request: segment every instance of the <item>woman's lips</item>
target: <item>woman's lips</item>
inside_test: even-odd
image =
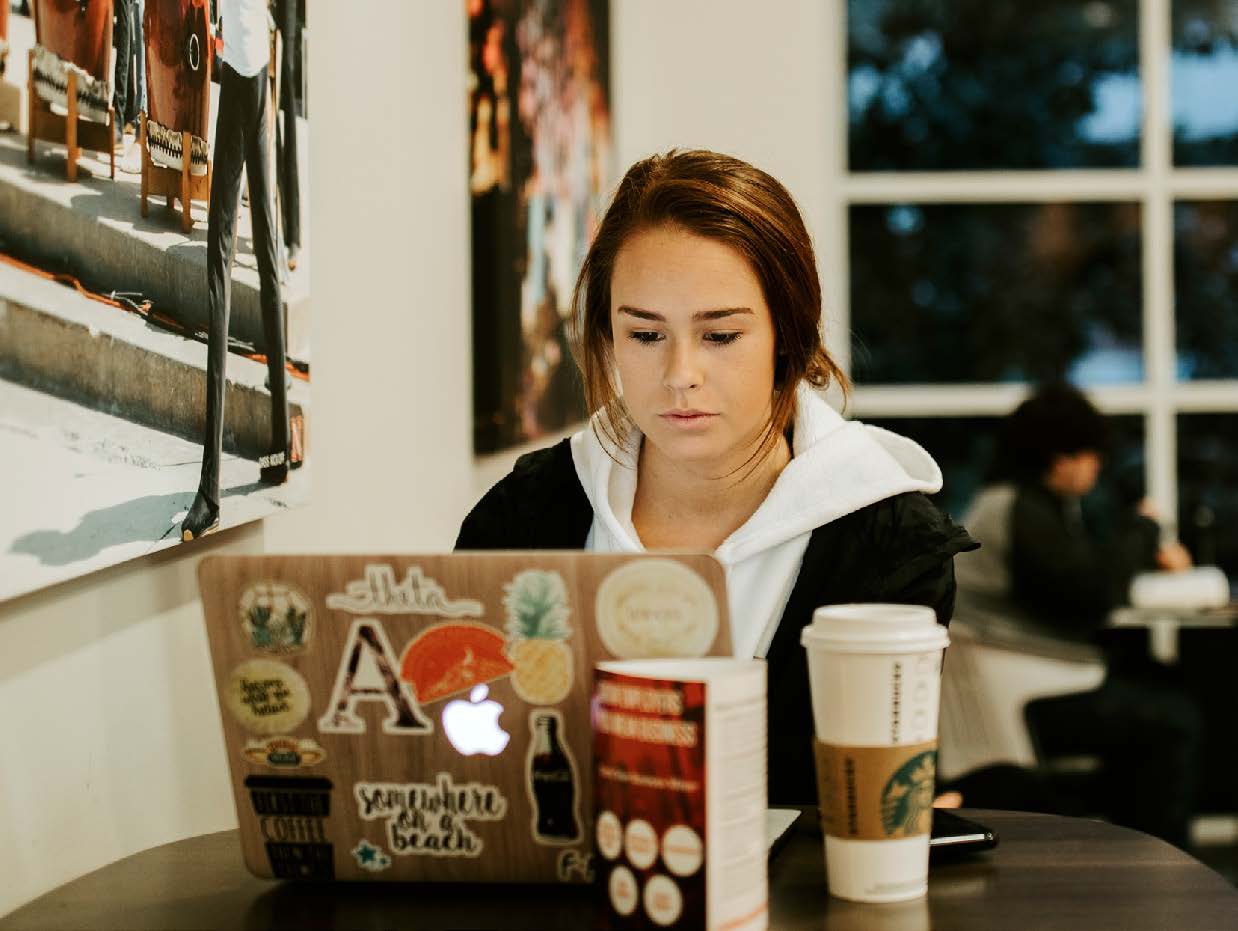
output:
[[[699,426],[708,423],[716,414],[699,411],[669,411],[660,415],[666,422],[683,427]]]

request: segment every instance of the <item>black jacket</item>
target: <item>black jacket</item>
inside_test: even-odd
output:
[[[816,804],[812,714],[805,655],[799,636],[817,606],[836,603],[883,602],[921,604],[933,607],[943,625],[952,615],[955,591],[953,555],[979,546],[921,493],[906,493],[872,504],[813,531],[785,610],[766,655],[768,666],[768,718],[769,800],[771,805]],[[593,517],[592,507],[578,479],[567,439],[554,446],[519,457],[513,471],[488,492],[465,519],[456,542],[456,549],[583,549]]]

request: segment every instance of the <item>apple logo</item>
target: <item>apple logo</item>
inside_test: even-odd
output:
[[[491,756],[497,755],[507,746],[511,735],[500,727],[498,719],[503,709],[502,705],[492,700],[486,700],[488,689],[486,685],[480,684],[471,689],[469,701],[456,700],[448,703],[443,712],[442,719],[443,730],[452,746],[463,755],[485,754]]]

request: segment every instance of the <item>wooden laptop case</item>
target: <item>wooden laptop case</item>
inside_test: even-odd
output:
[[[512,552],[414,556],[312,556],[204,557],[199,578],[246,865],[258,876],[276,878],[454,881],[586,881],[592,877],[592,740],[589,711],[595,661],[653,655],[730,655],[730,636],[723,568],[707,555],[612,555],[559,552]],[[459,753],[445,734],[446,711],[486,732],[486,701],[503,707],[496,720],[510,740],[497,755]]]

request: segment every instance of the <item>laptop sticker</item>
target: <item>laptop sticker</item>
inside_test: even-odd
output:
[[[438,623],[425,629],[406,645],[400,664],[400,678],[411,685],[419,703],[424,705],[509,675],[514,667],[504,654],[505,642],[501,634],[492,627],[469,622]]]
[[[577,769],[563,738],[563,717],[557,710],[534,709],[529,716],[531,738],[526,766],[527,779],[526,785],[533,812],[531,831],[534,839],[538,844],[559,846],[578,842],[582,837],[578,809],[579,795]]]
[[[276,878],[295,879],[334,879],[333,846],[327,835],[326,826],[330,813],[332,782],[325,777],[253,776],[245,778],[273,874]]]
[[[561,851],[558,857],[556,865],[556,872],[560,882],[582,882],[589,883],[594,881],[595,873],[593,862],[594,854],[575,848]]]
[[[307,645],[312,635],[313,623],[311,603],[305,595],[291,586],[277,582],[259,582],[247,587],[239,600],[239,610],[242,626],[254,647],[267,653],[284,654],[299,652]]]
[[[350,851],[359,867],[364,870],[371,872],[383,872],[391,866],[392,860],[381,847],[377,847],[367,840],[363,839]]]
[[[396,677],[397,661],[381,622],[373,618],[359,618],[353,621],[342,650],[336,679],[326,711],[318,720],[318,729],[324,733],[363,734],[366,730],[365,722],[357,713],[357,705],[362,702],[380,702],[386,705],[388,714],[382,725],[383,733],[394,735],[425,735],[433,732],[433,723],[422,715],[409,685]]]
[[[433,784],[417,783],[362,782],[355,784],[354,791],[359,817],[365,821],[386,821],[387,845],[395,855],[426,855],[438,857],[479,857],[485,842],[465,824],[470,821],[501,821],[507,813],[507,802],[498,786],[478,782],[454,783],[450,774],[441,771]]]
[[[510,680],[518,695],[530,704],[549,705],[562,701],[570,692],[573,676],[573,656],[565,641],[571,634],[566,586],[558,571],[526,570],[518,573],[504,588],[503,604],[506,609],[507,653],[514,667]]]
[[[464,617],[481,617],[483,612],[481,603],[474,600],[451,600],[442,586],[434,579],[426,577],[420,567],[414,565],[408,569],[403,580],[397,582],[394,567],[384,564],[368,564],[365,569],[365,578],[347,583],[345,592],[327,594],[326,607],[354,614],[428,614],[451,618]]]
[[[705,656],[716,638],[719,624],[719,610],[712,591],[702,577],[683,564],[668,559],[651,559],[629,562],[610,572],[598,587],[595,602],[597,629],[605,647],[618,659]]]
[[[299,738],[287,736],[276,736],[261,740],[249,739],[242,751],[244,758],[250,762],[267,766],[276,769],[295,769],[317,765],[325,760],[326,756],[325,750],[311,738]]]
[[[257,735],[276,735],[292,731],[306,719],[310,709],[310,693],[304,678],[292,667],[282,662],[258,658],[244,661],[233,669],[226,688],[225,703],[230,712],[245,729]]]

